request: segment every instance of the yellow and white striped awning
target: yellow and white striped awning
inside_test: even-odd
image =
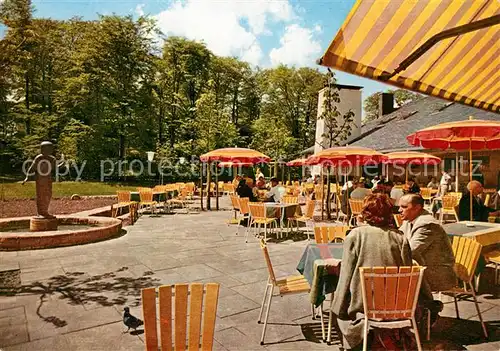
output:
[[[402,88],[458,102],[490,111],[500,112],[500,0],[357,0],[341,28],[319,63],[342,71],[377,80]]]

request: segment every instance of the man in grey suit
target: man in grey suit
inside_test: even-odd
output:
[[[442,303],[433,300],[432,291],[443,291],[454,287],[457,281],[456,275],[454,269],[454,257],[450,241],[446,233],[437,220],[429,212],[424,209],[424,200],[419,194],[408,194],[400,198],[399,207],[399,211],[402,215],[403,223],[400,229],[408,239],[413,259],[420,265],[428,267],[424,273],[424,278],[420,295],[421,302],[426,306],[429,307],[434,314],[433,319],[437,318],[437,314],[442,308]]]

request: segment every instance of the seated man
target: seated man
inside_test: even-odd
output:
[[[365,185],[364,180],[359,179],[361,180],[356,184],[356,188],[351,192],[350,197],[352,199],[358,200],[362,200],[367,196],[371,194],[373,192],[369,189],[365,188]]]
[[[399,202],[403,223],[400,229],[408,239],[413,258],[420,265],[428,267],[425,271],[420,296],[422,303],[431,310],[431,319],[436,320],[438,312],[442,309],[442,304],[433,300],[432,291],[440,291],[449,289],[455,286],[456,282],[456,275],[454,269],[454,263],[455,261],[450,241],[446,233],[439,223],[428,211],[424,210],[424,200],[419,194],[407,194],[402,197]]]
[[[269,202],[278,202],[280,201],[283,194],[283,192],[282,187],[279,186],[279,182],[277,178],[272,178],[271,181],[271,187],[270,191],[266,194],[266,201]]]
[[[256,183],[256,187],[259,189],[264,189],[266,188],[266,184],[265,180],[263,176],[259,177]]]
[[[465,220],[470,220],[470,198],[472,193],[473,198],[472,217],[473,221],[487,222],[489,216],[500,216],[500,211],[485,206],[479,196],[483,191],[483,187],[481,183],[477,181],[473,180],[467,184],[467,191],[460,200],[459,205],[459,211],[458,215],[460,221]]]
[[[420,193],[420,188],[417,183],[416,183],[414,178],[409,178],[406,185],[407,185],[407,193],[413,194],[417,194]]]
[[[247,183],[245,179],[241,179],[236,190],[237,195],[241,198],[249,198],[249,201],[252,202],[256,201],[256,199],[252,190],[252,189]]]

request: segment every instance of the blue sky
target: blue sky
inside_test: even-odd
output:
[[[221,55],[236,56],[255,65],[263,67],[272,67],[281,63],[291,65],[316,67],[315,60],[321,56],[344,21],[355,0],[180,0],[128,0],[124,1],[78,0],[32,0],[36,9],[35,17],[48,17],[56,19],[67,19],[73,16],[80,16],[88,20],[97,18],[98,14],[141,15],[154,16],[164,34],[185,36],[191,39],[203,40],[214,53]],[[388,90],[389,86],[341,72],[337,72],[337,83],[363,86],[363,99],[375,91]]]

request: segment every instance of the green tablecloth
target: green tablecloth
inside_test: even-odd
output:
[[[330,243],[328,244],[309,244],[306,248],[297,266],[297,270],[302,274],[309,283],[311,287],[310,298],[311,302],[318,306],[324,301],[327,294],[335,291],[336,289],[340,273],[340,263],[343,253],[343,243]]]

